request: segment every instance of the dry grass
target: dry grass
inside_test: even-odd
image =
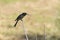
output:
[[[14,27],[13,26],[15,22],[16,21],[14,21],[17,16],[21,13],[24,12],[28,12],[26,13],[30,14],[30,16],[26,16],[24,19],[24,26],[26,27],[28,34],[28,35],[30,39],[31,40],[35,40],[35,32],[38,36],[38,40],[43,40],[44,36],[43,38],[44,34],[43,36],[44,32],[44,24],[46,29],[46,34],[47,40],[60,40],[60,31],[59,33],[60,28],[57,27],[60,27],[60,25],[58,23],[60,23],[59,20],[60,18],[59,17],[60,11],[59,13],[60,7],[59,8],[60,1],[56,0],[37,0],[33,1],[35,0],[31,1],[33,0],[28,0],[24,1],[24,0],[23,1],[19,0],[17,2],[17,0],[13,2],[12,0],[8,1],[6,0],[5,2],[4,0],[2,1],[0,0],[1,1],[0,6],[0,40],[24,40],[25,38],[24,33],[22,29],[21,21],[20,20],[16,28]],[[57,21],[57,25],[56,24]],[[40,38],[42,39],[39,39]]]

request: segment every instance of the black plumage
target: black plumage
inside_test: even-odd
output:
[[[15,25],[14,26],[15,28],[19,20],[21,20],[21,22],[24,17],[25,15],[26,17],[27,13],[23,13],[21,14],[17,17],[15,21],[16,21]]]

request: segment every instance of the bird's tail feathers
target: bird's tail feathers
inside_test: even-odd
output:
[[[14,26],[15,28],[18,22],[17,20]]]

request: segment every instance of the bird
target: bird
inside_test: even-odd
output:
[[[15,28],[19,20],[23,21],[22,20],[27,14],[28,13],[24,12],[21,14],[15,19],[16,23],[15,22],[14,26]]]

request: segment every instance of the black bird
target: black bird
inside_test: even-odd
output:
[[[15,21],[16,21],[15,25],[14,26],[15,28],[19,20],[21,20],[21,22],[24,17],[25,16],[28,14],[24,12],[25,13],[20,14],[16,19]]]

